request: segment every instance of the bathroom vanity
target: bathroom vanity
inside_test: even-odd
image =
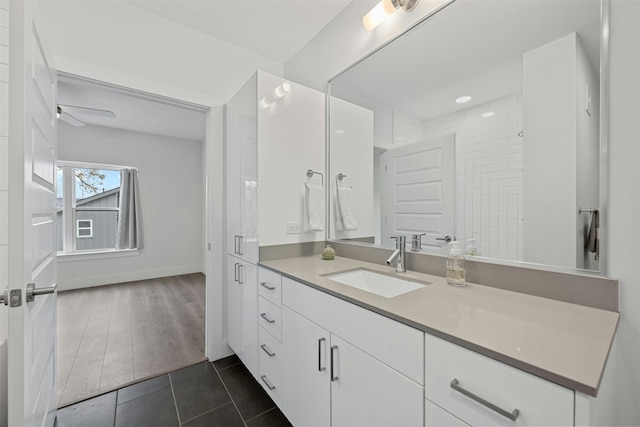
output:
[[[519,425],[588,425],[588,400],[597,394],[619,318],[619,313],[473,284],[461,289],[447,286],[444,278],[415,272],[397,274],[389,267],[342,257],[330,262],[313,256],[266,261],[259,263],[258,340],[258,380],[294,425],[342,426]],[[359,269],[396,277],[421,286],[390,298],[326,277]]]

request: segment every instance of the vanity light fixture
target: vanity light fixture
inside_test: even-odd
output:
[[[390,16],[398,9],[401,8],[408,12],[414,9],[419,0],[381,0],[378,4],[367,13],[363,18],[363,25],[367,31],[371,31],[375,28]]]
[[[291,90],[291,84],[285,81],[280,85],[275,88],[270,94],[260,100],[260,106],[262,109],[266,109],[276,102],[280,99],[287,95]]]
[[[490,111],[480,114],[482,115],[480,116],[483,118],[489,118],[494,116],[495,114],[494,112]]]
[[[455,99],[455,102],[461,104],[469,102],[472,98],[471,96],[467,95],[462,95]]]

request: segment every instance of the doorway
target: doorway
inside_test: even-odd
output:
[[[61,117],[58,123],[58,160],[97,171],[98,181],[102,170],[113,166],[137,168],[139,177],[143,241],[141,249],[120,252],[113,247],[86,251],[88,237],[98,237],[100,224],[97,219],[91,220],[74,216],[66,232],[68,241],[81,241],[82,245],[69,245],[58,256],[58,406],[64,406],[149,377],[205,360],[205,245],[203,229],[206,223],[205,178],[206,107],[76,76],[59,73],[58,103],[71,120]],[[73,195],[74,205],[89,206],[85,201],[96,199],[114,190],[102,182],[94,182],[96,194]]]

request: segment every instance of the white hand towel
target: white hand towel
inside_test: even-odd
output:
[[[338,197],[338,203],[340,210],[340,214],[342,221],[343,226],[345,230],[357,230],[358,224],[354,211],[353,194],[351,187],[338,187],[337,191]]]
[[[325,213],[324,196],[324,187],[306,183],[305,199],[305,211],[304,232],[315,230],[321,231],[324,230],[324,217]]]

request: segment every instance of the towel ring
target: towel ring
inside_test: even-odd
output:
[[[321,176],[321,183],[324,188],[324,176],[321,172],[317,172],[311,169],[308,169],[306,173],[306,175],[308,179],[312,178],[314,174],[317,174]]]
[[[343,178],[345,178],[348,176],[342,173],[338,173],[340,174],[336,175],[336,188],[339,188],[340,186],[340,184],[338,183],[342,182]],[[350,188],[352,188],[351,186]]]

